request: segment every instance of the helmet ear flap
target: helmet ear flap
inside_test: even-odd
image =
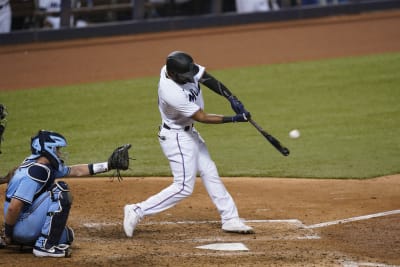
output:
[[[34,155],[40,155],[41,151],[41,147],[42,147],[40,144],[39,139],[39,135],[40,131],[39,130],[38,134],[32,137],[31,138],[31,153]]]

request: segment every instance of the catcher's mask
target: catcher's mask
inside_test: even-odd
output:
[[[194,82],[194,76],[198,73],[199,69],[197,65],[195,65],[192,57],[188,54],[184,52],[178,51],[174,51],[167,56],[166,62],[166,66],[168,74],[174,81],[180,84],[184,84],[189,82],[192,83]]]
[[[64,162],[61,157],[61,153],[60,149],[67,146],[67,142],[65,138],[61,134],[54,132],[44,130],[40,130],[37,135],[31,138],[31,148],[32,154],[46,157],[54,168],[61,171]]]

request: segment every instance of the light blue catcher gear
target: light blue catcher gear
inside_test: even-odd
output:
[[[33,252],[37,256],[47,256],[58,257],[67,256],[69,245],[71,245],[74,239],[74,233],[72,229],[66,226],[73,199],[68,184],[62,181],[59,181],[54,184],[50,192],[51,200],[48,210],[46,219],[42,228],[40,237],[36,241]]]
[[[31,138],[31,150],[33,155],[44,156],[49,159],[50,163],[52,164],[55,169],[61,171],[63,167],[63,161],[57,154],[57,148],[62,147],[67,147],[67,141],[61,134],[54,132],[44,130],[40,130],[37,135]]]

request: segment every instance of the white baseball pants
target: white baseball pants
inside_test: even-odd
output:
[[[172,207],[185,198],[191,195],[194,189],[197,174],[198,172],[206,189],[212,201],[216,207],[221,217],[222,223],[232,218],[239,217],[237,209],[233,199],[225,187],[219,175],[215,164],[210,157],[206,144],[197,131],[193,128],[187,131],[161,128],[159,135],[159,139],[161,147],[166,157],[168,158],[173,176],[173,183],[169,186],[157,194],[140,203],[136,204],[141,210],[143,216],[155,214]]]

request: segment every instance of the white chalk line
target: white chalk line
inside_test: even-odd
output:
[[[158,222],[145,222],[141,224],[144,225],[164,225],[185,224],[206,224],[221,223],[221,221],[178,221],[174,222],[170,221],[162,221]],[[244,222],[249,223],[285,223],[292,224],[298,227],[306,227],[300,220],[296,219],[286,219],[282,220],[243,220]],[[83,226],[89,228],[95,228],[111,226],[115,226],[122,225],[122,222],[89,222],[87,223],[83,223]]]
[[[400,214],[400,210],[391,210],[393,211],[389,211],[372,214],[354,217],[349,218],[345,219],[338,220],[320,223],[307,226],[306,227],[306,228],[311,229],[320,228],[333,225],[346,223],[364,220],[391,215],[398,214]]]
[[[380,217],[397,214],[400,214],[400,209],[398,210],[394,210],[388,211],[372,214],[354,217],[326,222],[310,225],[304,225],[300,220],[296,219],[271,220],[243,220],[244,222],[251,223],[285,223],[292,224],[300,228],[311,229],[320,228],[333,225],[346,223]],[[169,221],[162,221],[158,222],[147,222],[142,225],[162,225],[185,224],[201,224],[220,223],[220,221],[179,221],[175,222]],[[107,222],[103,222],[99,223],[93,222],[95,223],[83,223],[84,226],[88,228],[97,228],[107,226],[114,226],[121,225],[122,222],[115,223]]]
[[[364,262],[346,261],[345,260],[342,264],[343,267],[364,267],[362,266],[371,267],[400,267],[399,265],[389,265],[380,263]]]

